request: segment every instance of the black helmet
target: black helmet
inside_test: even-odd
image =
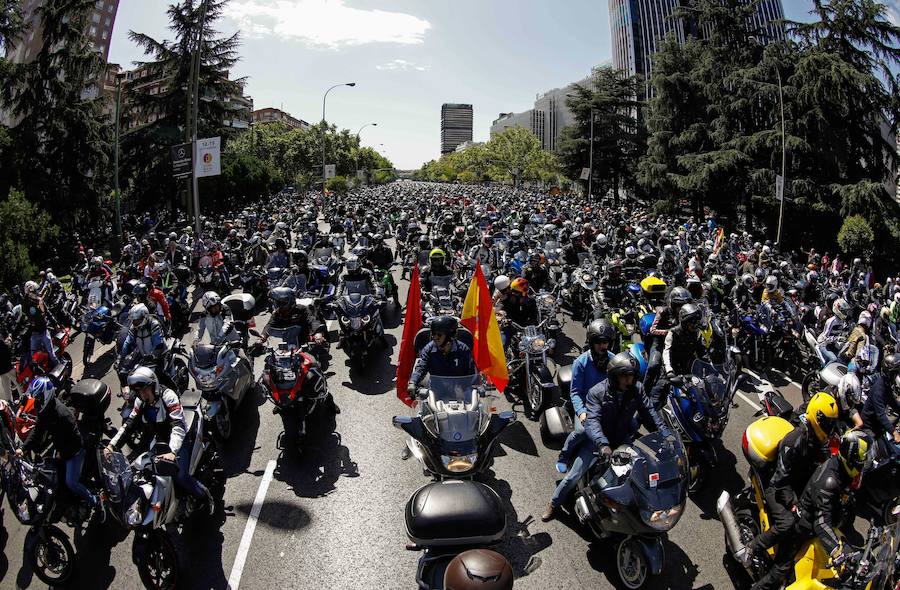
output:
[[[493,551],[485,549],[476,549],[466,551],[454,557],[445,570],[443,587],[447,590],[512,590],[514,578],[511,566],[505,557]]]
[[[692,301],[692,297],[689,291],[683,287],[674,287],[669,293],[667,297],[667,303],[670,310],[674,312],[679,308],[688,302]]]
[[[133,286],[131,291],[131,295],[136,298],[142,298],[148,294],[148,288],[146,284],[139,282]]]
[[[700,307],[693,303],[689,302],[682,306],[679,312],[679,323],[684,326],[688,326],[694,330],[698,325],[702,316],[702,311]]]
[[[293,258],[295,263],[299,263],[301,262],[308,263],[308,255],[306,251],[302,250],[298,250],[293,253]]]
[[[881,373],[888,382],[887,385],[892,386],[891,380],[899,380],[900,374],[900,353],[893,353],[885,356],[882,361],[881,368]]]
[[[456,318],[449,316],[441,316],[434,319],[430,324],[430,328],[432,335],[436,333],[444,334],[449,338],[455,338],[458,328],[458,324]]]
[[[636,361],[629,352],[625,351],[617,354],[610,360],[607,366],[607,375],[610,380],[614,380],[621,376],[628,375],[637,375],[637,370]]]
[[[282,238],[277,238],[275,241],[275,245],[276,249],[287,249],[287,245],[285,240]]]
[[[612,342],[614,334],[614,329],[610,322],[604,318],[592,320],[588,327],[586,338],[588,345],[592,345],[597,342],[601,341]]]
[[[289,287],[281,286],[283,287],[276,287],[269,292],[269,297],[278,309],[283,309],[288,308],[294,305],[296,297],[295,291]]]

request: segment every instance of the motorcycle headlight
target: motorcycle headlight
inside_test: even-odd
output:
[[[371,315],[365,315],[361,318],[363,323],[366,324],[370,322],[371,320]]]
[[[645,524],[656,530],[663,531],[667,531],[674,527],[683,512],[684,504],[665,510],[650,511],[644,510],[640,511],[641,517]]]
[[[529,351],[535,353],[539,353],[546,349],[546,340],[543,338],[536,338],[529,343]]]
[[[143,520],[143,516],[136,502],[136,504],[129,509],[126,515],[126,521],[128,526],[132,527],[136,527],[140,525]]]
[[[443,466],[449,471],[455,473],[463,473],[472,470],[478,458],[478,453],[472,453],[474,454],[454,456],[442,455],[441,458]]]
[[[349,325],[350,321],[350,318],[346,316],[341,315],[340,317],[339,315],[339,320],[342,325]]]

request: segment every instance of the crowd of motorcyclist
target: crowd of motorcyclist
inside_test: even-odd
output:
[[[706,219],[654,216],[639,205],[586,204],[580,199],[498,187],[453,187],[401,182],[326,201],[282,195],[219,219],[206,219],[199,236],[185,220],[140,225],[108,260],[79,243],[68,290],[50,268],[0,299],[0,397],[12,405],[31,397],[35,426],[15,452],[20,455],[40,449],[35,441],[45,432],[66,466],[66,484],[104,519],[103,493],[86,489],[80,478],[85,453],[75,418],[62,401],[64,387],[48,370],[64,362],[55,334],[63,329],[84,330],[84,317],[101,308],[111,310],[123,328],[114,348],[122,384],[132,391],[132,409],[104,452],[117,451],[140,421],[150,425],[154,441],[166,443],[160,458],[180,464],[178,487],[213,509],[211,492],[189,472],[190,449],[182,445],[187,427],[179,398],[185,389],[165,359],[186,330],[195,301],[202,311],[195,339],[217,344],[239,342],[250,352],[224,299],[235,290],[260,293],[273,314],[259,338],[263,345],[273,328],[296,328],[294,345],[323,345],[328,338],[324,320],[330,303],[362,292],[402,310],[391,268],[399,264],[404,279],[418,263],[426,319],[433,340],[422,348],[408,389],[413,398],[425,375],[466,375],[475,372],[469,347],[457,337],[461,295],[478,264],[490,281],[505,348],[514,347],[523,329],[562,312],[540,302],[549,294],[587,328],[585,349],[572,363],[569,398],[575,424],[555,463],[562,478],[541,517],[547,522],[564,510],[578,481],[593,466],[606,464],[617,447],[634,441],[640,424],[675,441],[676,435],[662,413],[671,389],[698,358],[719,362],[730,345],[764,365],[790,343],[804,364],[783,368],[813,370],[841,360],[858,379],[856,385],[810,395],[793,430],[778,443],[777,464],[765,496],[772,526],[749,543],[738,559],[745,562],[777,545],[774,568],[756,582],[758,588],[779,588],[801,542],[816,535],[836,564],[851,550],[836,532],[840,497],[859,486],[859,475],[874,458],[896,452],[888,439],[900,446],[900,434],[889,412],[900,414],[900,355],[894,352],[900,311],[900,276],[877,282],[871,268],[859,257],[848,262],[816,251],[786,252],[745,232],[727,232],[711,213]],[[621,319],[642,304],[654,317],[645,330]],[[43,352],[47,357],[26,383],[20,373]],[[634,335],[642,339],[646,356],[639,360],[628,349]],[[745,326],[752,322],[765,325],[764,337]],[[511,388],[525,376],[513,372]]]

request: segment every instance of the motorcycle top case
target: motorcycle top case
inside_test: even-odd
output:
[[[423,547],[481,545],[497,542],[503,537],[506,526],[506,512],[497,493],[486,485],[478,482],[458,480],[449,480],[427,484],[412,494],[406,506],[405,519],[407,534],[410,540]]]
[[[252,295],[245,293],[238,293],[226,297],[222,299],[222,303],[228,306],[232,313],[234,319],[240,321],[248,321],[253,318],[253,313],[256,303]]]
[[[110,405],[111,401],[111,392],[109,387],[102,381],[95,379],[83,379],[73,386],[69,395],[70,404],[75,409],[85,415],[98,416],[103,416]]]
[[[776,459],[778,445],[785,436],[793,430],[793,425],[785,419],[775,416],[767,416],[757,420],[749,425],[744,434],[743,447],[744,453],[749,462],[760,470]]]

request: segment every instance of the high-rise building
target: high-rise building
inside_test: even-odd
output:
[[[471,142],[473,138],[473,108],[471,104],[443,104],[441,110],[441,154],[443,155],[454,151],[458,145],[467,142]]]
[[[677,42],[683,43],[688,36],[697,34],[693,25],[673,16],[679,6],[690,6],[692,0],[609,0],[613,63],[614,68],[625,71],[629,75],[639,74],[648,80],[652,72],[652,55],[659,51],[665,38],[671,33]],[[761,41],[784,38],[784,27],[776,21],[785,17],[781,0],[758,0],[756,12],[749,23],[752,29],[761,31]],[[753,0],[741,0],[748,3]]]
[[[45,0],[23,0],[22,7],[23,22],[27,25],[19,43],[11,45],[6,49],[6,58],[16,63],[26,63],[32,61],[37,55],[43,44],[41,21],[40,15],[38,10]],[[104,61],[108,60],[110,46],[119,0],[97,0],[85,28],[85,34],[89,37],[94,49],[102,55]]]

